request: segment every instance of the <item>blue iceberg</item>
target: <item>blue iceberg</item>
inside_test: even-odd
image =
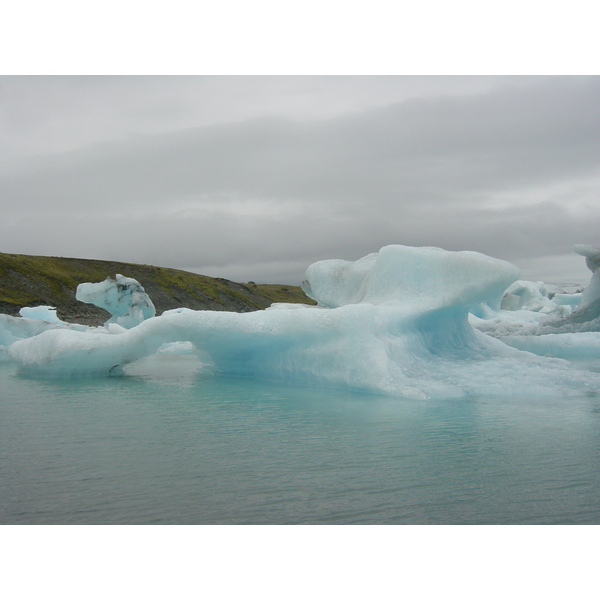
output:
[[[94,283],[83,283],[78,285],[76,293],[76,299],[82,302],[92,304],[105,310],[113,316],[104,324],[115,323],[127,329],[137,326],[144,320],[155,316],[156,310],[151,300],[137,280],[117,274],[115,279],[107,278],[104,282]]]
[[[481,305],[497,308],[488,312],[497,315],[505,292],[521,275],[515,265],[474,252],[450,252],[437,248],[390,245],[357,261],[325,260],[310,265],[302,289],[318,302],[318,306],[277,304],[261,312],[237,313],[177,309],[146,319],[129,329],[118,326],[80,330],[56,327],[11,344],[7,353],[24,374],[55,377],[122,375],[127,365],[173,344],[185,342],[186,352],[192,347],[207,367],[231,375],[253,377],[310,385],[328,386],[415,398],[445,398],[472,395],[563,395],[600,392],[600,374],[581,369],[564,359],[541,356],[516,348],[476,328],[487,321],[471,316]]]

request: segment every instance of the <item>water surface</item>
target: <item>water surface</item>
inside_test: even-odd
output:
[[[0,364],[0,524],[554,524],[600,524],[600,398],[478,398],[426,401],[350,393],[215,376],[199,370],[197,360],[189,355],[156,355],[131,366],[127,377],[72,380],[39,380],[20,377],[12,365]]]

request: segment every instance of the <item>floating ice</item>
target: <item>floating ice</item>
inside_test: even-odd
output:
[[[8,348],[13,344],[21,340],[37,336],[45,331],[57,329],[105,334],[115,334],[127,331],[125,327],[115,322],[107,321],[103,327],[91,327],[74,323],[70,323],[60,320],[56,314],[56,308],[48,306],[39,306],[35,307],[24,307],[19,310],[20,318],[0,313],[0,361],[8,360]]]
[[[114,316],[105,323],[104,328],[98,328],[64,322],[58,318],[55,307],[48,306],[24,307],[19,310],[20,318],[0,314],[0,361],[8,360],[8,347],[18,341],[36,336],[45,331],[52,329],[63,329],[88,332],[116,334],[136,325],[146,318],[154,316],[155,310],[151,301],[140,284],[134,279],[116,275],[115,281],[109,278],[101,283],[85,283],[78,286],[76,298],[81,301],[94,304],[103,308]]]
[[[156,310],[151,300],[137,280],[117,274],[114,280],[109,277],[105,281],[98,283],[83,283],[77,286],[76,299],[82,302],[95,305],[109,312],[112,316],[106,323],[116,323],[128,329],[136,326],[144,320],[155,316]]]
[[[579,303],[571,313],[562,318],[556,315],[550,315],[541,321],[536,334],[600,332],[600,249],[587,245],[576,245],[574,249],[576,253],[586,257],[586,264],[592,272],[591,280],[581,295]]]
[[[7,351],[9,346],[20,340],[37,335],[44,331],[48,328],[49,324],[41,320],[14,317],[0,313],[0,360],[7,360]],[[55,324],[51,324],[50,327],[55,327]]]
[[[581,301],[581,293],[562,293],[562,288],[558,286],[541,282],[518,280],[507,289],[501,302],[495,309],[486,304],[480,305],[471,310],[469,317],[471,324],[481,331],[503,340],[505,336],[522,335],[538,335],[547,331],[542,323],[553,322],[561,322],[562,318],[570,314]],[[577,289],[576,285],[568,287]]]
[[[558,312],[562,315],[566,315],[570,310],[569,305],[557,305],[557,303],[550,299],[550,292],[547,286],[541,281],[535,282],[522,280],[518,280],[507,289],[500,306],[502,310],[525,310],[544,313]]]
[[[555,293],[548,293],[548,299],[557,308],[548,314],[542,314],[541,310],[537,311],[550,287],[540,283],[534,285],[530,282],[517,282],[507,290],[503,303],[503,308],[512,303],[511,291],[518,289],[526,300],[518,304],[517,311],[501,310],[488,315],[481,319],[471,315],[469,320],[473,326],[513,347],[543,356],[562,358],[580,363],[600,360],[600,250],[591,246],[577,245],[574,251],[586,257],[586,264],[593,271],[590,283],[582,293],[577,292],[577,287],[570,286],[575,293],[567,293],[555,286]],[[567,309],[568,313],[561,312]]]
[[[92,329],[85,326],[76,324],[69,324],[59,320],[53,321],[38,318],[14,317],[0,313],[0,361],[8,360],[8,348],[13,344],[21,340],[36,336],[45,331],[52,329],[69,329],[82,331]],[[39,313],[34,311],[33,314],[44,315],[43,311]],[[21,309],[21,313],[28,314],[27,310]]]
[[[24,307],[20,309],[19,314],[25,318],[41,320],[46,322],[55,323],[64,323],[57,316],[55,307],[47,306],[39,306],[35,307]]]
[[[573,248],[576,253],[582,256],[586,257],[586,265],[594,275],[595,275],[600,268],[600,249],[590,245],[578,244]]]
[[[415,248],[395,245],[387,247],[356,262],[334,260],[317,262],[309,267],[304,289],[321,307],[278,305],[269,310],[247,313],[177,310],[146,320],[131,329],[111,335],[91,331],[51,330],[13,344],[7,351],[23,372],[47,376],[105,375],[120,373],[125,365],[163,349],[178,347],[164,345],[187,341],[223,373],[326,386],[335,386],[416,398],[449,397],[468,395],[562,394],[600,391],[600,374],[575,369],[565,360],[541,357],[518,350],[471,327],[467,313],[481,303],[497,306],[505,291],[520,275],[517,267],[475,252],[449,252],[436,248]]]
[[[565,306],[569,306],[572,308],[574,308],[580,304],[582,297],[582,293],[574,293],[570,294],[566,293],[557,293],[552,296],[552,300],[555,304]]]

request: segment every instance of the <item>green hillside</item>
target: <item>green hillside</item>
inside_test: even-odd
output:
[[[87,324],[101,324],[110,316],[105,311],[91,305],[82,303],[74,299],[77,285],[84,282],[99,282],[118,273],[138,280],[152,300],[159,316],[165,310],[182,307],[198,310],[224,310],[238,312],[246,312],[264,309],[274,302],[284,302],[316,304],[304,294],[299,286],[270,284],[236,283],[225,279],[209,277],[175,269],[110,261],[71,258],[36,256],[0,253],[0,313],[17,316],[19,309],[25,306],[49,305],[56,307],[58,315],[62,320]]]

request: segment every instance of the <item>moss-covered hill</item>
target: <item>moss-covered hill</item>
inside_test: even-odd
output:
[[[104,310],[75,300],[75,292],[78,284],[85,282],[99,282],[118,273],[138,280],[153,301],[159,315],[166,310],[182,307],[198,310],[223,310],[239,312],[247,312],[267,308],[272,302],[315,303],[302,292],[301,287],[273,284],[235,283],[226,279],[214,278],[174,269],[118,262],[71,258],[35,256],[0,253],[0,313],[17,316],[19,309],[25,306],[49,305],[56,307],[58,316],[66,321],[97,325],[106,321],[109,316]]]

